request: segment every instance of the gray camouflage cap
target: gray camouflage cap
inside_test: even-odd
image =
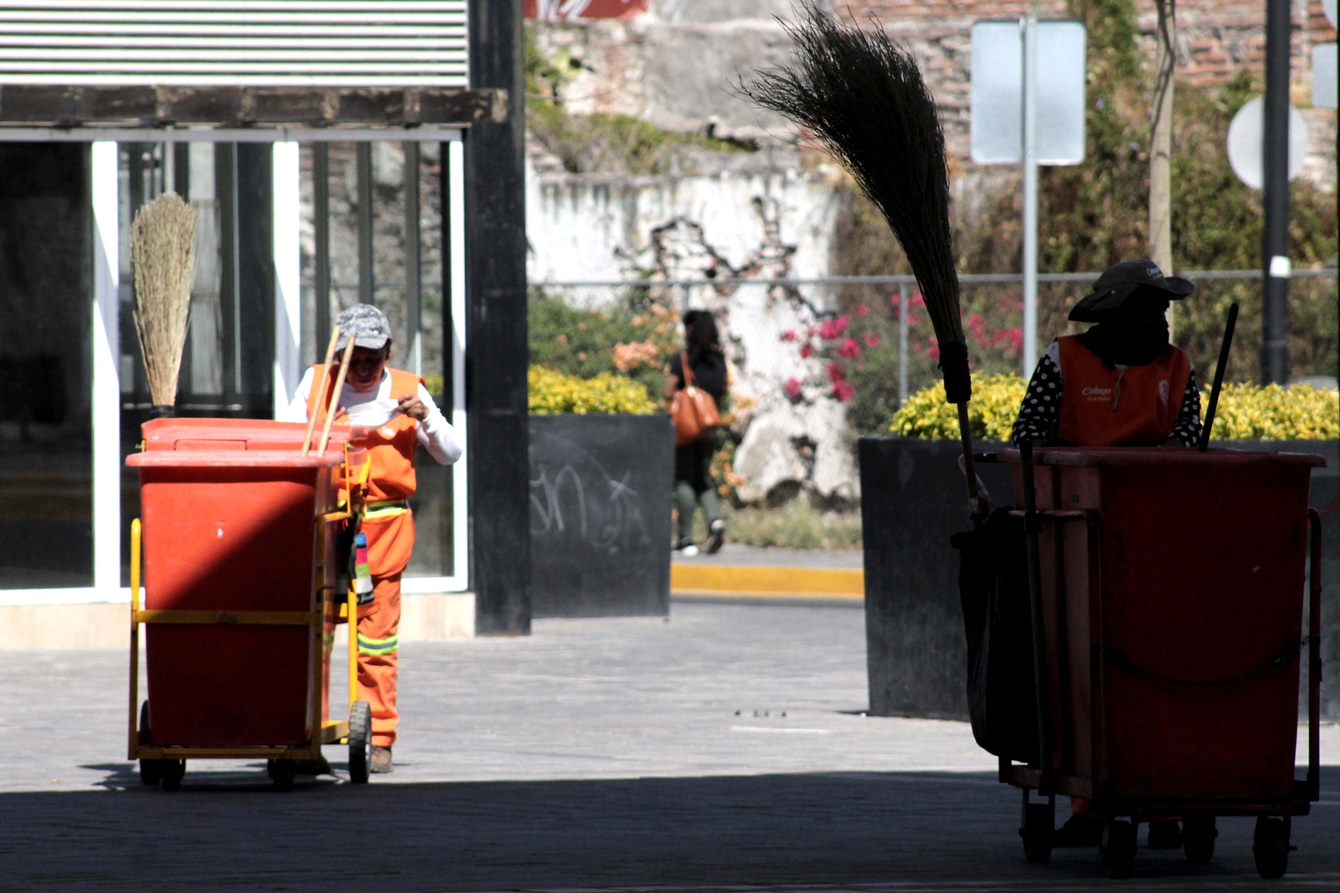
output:
[[[377,350],[385,346],[390,339],[389,323],[384,313],[374,306],[367,304],[357,304],[342,311],[335,321],[341,332],[337,346],[337,350],[343,350],[352,336],[356,347]]]

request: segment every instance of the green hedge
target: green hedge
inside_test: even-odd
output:
[[[1340,438],[1340,390],[1319,390],[1303,384],[1286,389],[1276,385],[1229,384],[1224,387],[1219,397],[1213,434],[1216,440],[1327,440]],[[974,379],[968,417],[974,439],[1006,442],[1027,385],[1018,375],[994,375]],[[957,408],[946,402],[942,383],[913,394],[894,416],[888,430],[900,437],[915,439],[959,439]],[[1202,393],[1202,414],[1208,406],[1208,393]]]

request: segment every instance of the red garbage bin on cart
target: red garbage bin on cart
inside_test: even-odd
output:
[[[1319,699],[1320,519],[1307,505],[1310,470],[1324,461],[1311,455],[1153,449],[1045,449],[1033,455],[1037,557],[1036,594],[1041,611],[1042,713],[1045,755],[1027,765],[1001,759],[1001,780],[1025,788],[1023,834],[1029,859],[1046,861],[1053,822],[1051,803],[1030,805],[1028,790],[1088,799],[1093,813],[1106,817],[1102,857],[1111,874],[1124,877],[1134,855],[1138,820],[1158,816],[1182,817],[1187,858],[1207,862],[1213,853],[1216,816],[1257,815],[1255,857],[1262,876],[1281,876],[1288,862],[1290,817],[1305,814],[1318,795],[1317,716]],[[1305,573],[1310,541],[1312,558],[1309,693],[1309,766],[1306,779],[1295,778]],[[1008,449],[995,458],[1014,465],[1015,505],[1027,505],[1026,473],[1019,452]]]
[[[140,470],[145,608],[138,607],[138,555],[133,556],[131,720],[131,759],[139,758],[145,781],[178,787],[188,757],[265,758],[272,778],[282,787],[292,782],[295,761],[318,757],[323,742],[348,739],[351,749],[351,774],[358,775],[357,758],[371,740],[366,703],[352,712],[349,723],[328,723],[325,715],[333,605],[344,597],[336,592],[335,528],[349,516],[339,498],[349,440],[358,429],[341,428],[322,454],[300,455],[306,426],[258,420],[206,419],[160,419],[144,424],[144,451],[128,457],[127,464]],[[137,706],[138,627],[144,623],[147,701]],[[140,527],[131,538],[138,553]]]

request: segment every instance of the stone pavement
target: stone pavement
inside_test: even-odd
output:
[[[142,786],[125,755],[127,655],[118,650],[0,652],[0,670],[9,684],[0,765],[0,890],[417,891],[797,891],[1070,891],[1118,884],[1126,890],[1340,890],[1340,729],[1325,729],[1323,802],[1293,824],[1297,850],[1283,881],[1261,882],[1252,868],[1250,819],[1222,819],[1217,857],[1210,866],[1190,866],[1179,853],[1139,852],[1130,881],[1106,881],[1095,851],[1060,851],[1047,866],[1025,863],[1017,835],[1019,794],[994,780],[994,758],[977,749],[964,723],[865,716],[864,615],[849,605],[676,602],[668,618],[538,621],[531,637],[406,644],[402,651],[402,733],[395,772],[363,786],[348,785],[339,748],[327,747],[336,775],[301,781],[289,792],[274,792],[259,761],[192,761],[176,794]]]

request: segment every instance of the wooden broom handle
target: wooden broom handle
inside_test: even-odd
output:
[[[327,373],[334,356],[341,330],[337,324],[333,329],[325,354],[323,366]],[[301,455],[308,456],[312,444],[312,438],[314,433],[317,414],[309,413],[306,431],[302,445]],[[322,374],[321,379],[319,396],[312,406],[318,409],[326,402],[325,388],[328,381],[328,374]]]
[[[319,445],[318,453],[324,455],[333,418],[347,373],[355,341],[352,332],[343,354],[339,372],[331,394]]]

